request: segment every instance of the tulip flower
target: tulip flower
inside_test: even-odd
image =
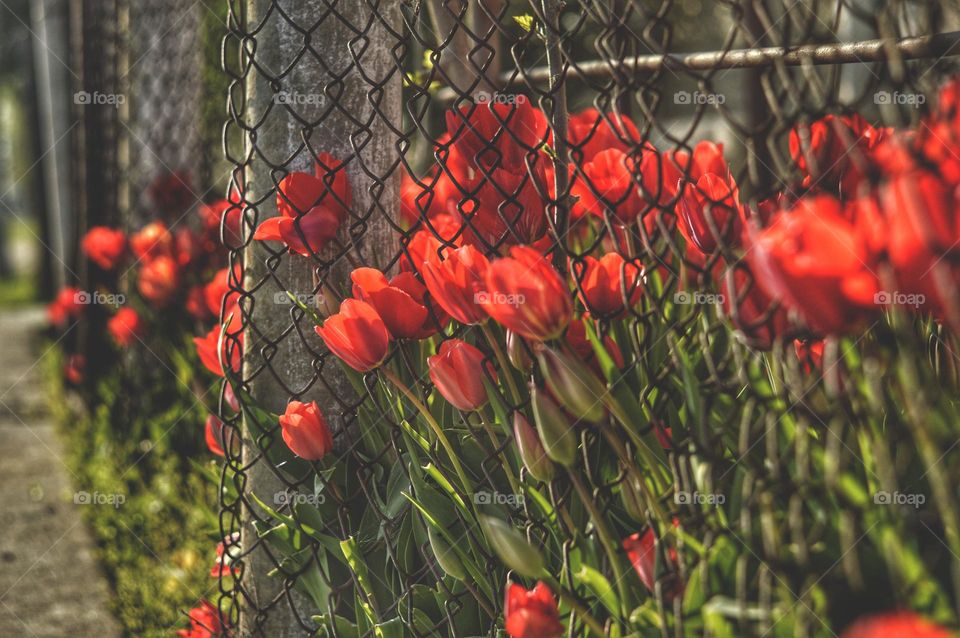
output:
[[[216,273],[207,285],[204,286],[203,291],[204,301],[207,309],[212,316],[220,316],[224,298],[227,297],[226,312],[229,315],[237,301],[239,293],[230,291],[230,268],[223,268]],[[239,267],[235,267],[235,271],[236,275],[235,279],[239,281],[241,277]]]
[[[192,626],[188,629],[182,629],[177,631],[178,638],[211,638],[216,636],[227,635],[230,630],[217,608],[204,599],[198,606],[190,611],[188,615]]]
[[[315,328],[316,332],[323,340],[329,350],[353,369],[362,373],[375,369],[382,363],[388,354],[390,343],[390,334],[384,322],[372,305],[360,300],[348,299],[341,304],[339,313],[330,316],[322,325]]]
[[[756,282],[748,267],[742,263],[732,272],[721,278],[722,303],[725,314],[729,316],[734,326],[750,346],[762,350],[769,350],[777,337],[787,334],[791,328],[786,309],[772,300]]]
[[[633,145],[640,144],[641,136],[635,124],[625,115],[614,112],[604,114],[594,108],[589,108],[570,116],[568,124],[568,135],[570,147],[574,153],[582,153],[582,162],[590,162],[601,152],[607,149],[616,149],[627,153]]]
[[[855,329],[880,309],[875,302],[879,282],[869,266],[872,259],[851,223],[844,218],[839,201],[827,195],[800,200],[794,210],[779,215],[769,227],[751,238],[753,245],[748,257],[752,272],[765,293],[799,315],[810,329],[821,334],[844,334]]]
[[[662,153],[648,143],[643,145],[639,166],[639,174],[642,187],[643,198],[648,206],[656,205],[662,208],[667,208],[677,195],[683,174],[678,162],[687,158],[686,154],[678,151]],[[655,223],[648,224],[648,230],[655,227]]]
[[[107,327],[112,337],[119,347],[125,348],[132,344],[135,340],[139,340],[144,335],[146,327],[143,321],[137,312],[133,308],[126,307],[118,310],[115,315],[108,320]]]
[[[516,175],[525,172],[525,159],[528,154],[533,154],[546,139],[547,123],[543,113],[531,105],[529,100],[523,99],[512,104],[494,103],[465,106],[447,111],[445,118],[453,147],[471,162],[474,167],[486,174],[500,167]]]
[[[238,553],[239,533],[236,532],[218,542],[216,549],[216,558],[210,572],[211,578],[222,578],[226,576],[235,576],[239,574],[239,569],[231,565],[235,558],[235,554]]]
[[[614,318],[638,303],[641,292],[641,286],[643,278],[643,270],[634,263],[626,260],[616,252],[611,252],[598,259],[591,256],[584,256],[582,264],[572,262],[573,278],[579,281],[579,296],[584,305],[592,315],[601,320]]]
[[[514,583],[509,584],[504,605],[505,627],[507,634],[512,638],[556,638],[562,635],[565,630],[559,619],[557,603],[552,592],[544,582],[539,581],[533,590],[527,591],[521,585]]]
[[[824,340],[810,340],[804,341],[797,338],[794,342],[795,353],[798,359],[804,372],[808,374],[822,369],[822,366],[825,344]]]
[[[126,251],[126,237],[123,231],[102,226],[92,227],[81,240],[82,251],[103,270],[113,270],[121,261]]]
[[[373,268],[356,268],[351,275],[354,296],[359,299],[368,303],[377,311],[393,338],[421,339],[437,332],[437,320],[442,323],[445,318],[442,314],[436,321],[430,314],[426,299],[427,290],[412,273],[402,272],[389,281],[382,272]]]
[[[488,402],[488,398],[484,383],[484,375],[490,373],[492,380],[497,381],[492,367],[487,361],[485,373],[485,357],[482,351],[459,339],[449,339],[442,343],[437,354],[427,358],[430,378],[436,388],[447,401],[460,410],[465,411],[476,411]]]
[[[140,270],[137,285],[140,293],[153,307],[160,308],[166,306],[179,289],[180,283],[180,270],[175,260],[171,257],[164,255],[147,258]]]
[[[87,362],[83,354],[74,354],[69,357],[64,369],[64,375],[68,382],[74,385],[80,385],[85,379],[86,366]]]
[[[217,456],[225,457],[225,453],[223,448],[224,434],[224,425],[217,416],[210,414],[205,421],[205,442],[209,451]]]
[[[532,385],[531,392],[531,402],[538,434],[544,449],[550,459],[565,467],[572,466],[576,459],[578,443],[577,433],[573,425],[561,409],[544,391]]]
[[[525,375],[531,374],[533,367],[533,360],[531,356],[531,347],[526,343],[524,339],[513,331],[507,330],[505,337],[507,358],[513,367]]]
[[[488,175],[480,175],[473,181],[467,183],[466,188],[471,196],[451,211],[460,219],[465,231],[465,241],[495,247],[502,243],[513,244],[533,243],[541,239],[547,231],[546,204],[541,195],[546,189],[546,176],[543,160],[526,172],[516,174],[504,169],[495,169]]]
[[[86,294],[74,287],[66,286],[59,291],[54,299],[47,307],[47,316],[51,324],[62,328],[70,318],[77,319],[81,315],[85,305]]]
[[[703,176],[695,183],[687,186],[677,205],[678,228],[688,243],[704,254],[711,254],[724,242],[729,244],[739,237],[741,215],[738,190],[731,177],[726,179],[712,173]]]
[[[220,324],[215,325],[204,337],[194,337],[193,341],[202,364],[212,373],[222,377],[226,375],[222,366],[222,362],[228,358],[227,350],[229,345],[227,336],[235,336],[241,342],[243,336],[240,331],[240,319],[238,315],[234,315],[222,341],[221,334],[222,328]],[[231,370],[235,372],[239,371],[241,360],[241,352],[239,347],[233,347],[228,364]]]
[[[642,582],[651,593],[655,592],[655,585],[658,580],[657,573],[658,538],[652,528],[648,528],[644,533],[636,533],[624,539],[622,543],[630,561]],[[682,595],[684,590],[684,585],[674,572],[660,578],[664,600],[669,603],[675,598]],[[677,554],[675,549],[670,548],[667,554],[670,565],[675,568],[677,561]]]
[[[789,137],[789,150],[797,166],[805,176],[802,184],[806,187],[818,186],[823,189],[835,190],[845,194],[855,194],[856,187],[865,175],[871,150],[882,138],[882,133],[870,125],[858,114],[837,116],[830,114],[806,126],[793,129]]]
[[[536,479],[545,482],[552,480],[555,469],[536,431],[526,418],[519,412],[515,412],[513,432],[519,455],[528,472]]]
[[[490,264],[487,259],[476,247],[467,245],[452,251],[445,251],[443,261],[434,254],[423,261],[420,270],[427,288],[433,300],[458,322],[469,325],[484,323],[489,317],[478,301],[485,289],[485,277]]]
[[[333,439],[325,418],[316,402],[305,403],[293,400],[288,403],[285,413],[279,417],[282,437],[288,448],[298,456],[304,459],[316,461],[321,459],[333,449]]]
[[[549,348],[542,348],[538,354],[540,368],[552,393],[573,416],[589,423],[596,424],[603,420],[606,413],[604,399],[607,394],[606,386],[580,359]]]
[[[174,238],[164,223],[160,222],[152,222],[137,232],[131,235],[129,241],[132,252],[139,259],[148,259],[161,256],[173,256]]]
[[[529,339],[543,341],[559,337],[573,317],[573,305],[566,283],[546,258],[534,249],[524,246],[513,246],[510,251],[510,257],[497,260],[490,265],[485,278],[487,291],[481,300],[487,313],[501,325]]]
[[[580,198],[580,204],[590,213],[602,219],[609,211],[618,224],[627,225],[633,223],[646,207],[640,195],[640,191],[633,177],[638,173],[636,159],[617,149],[608,149],[599,153],[582,167],[583,176],[571,185],[571,194]]]
[[[930,622],[910,611],[895,611],[869,616],[861,619],[846,628],[840,638],[953,638],[955,634]]]
[[[462,235],[461,226],[453,216],[447,214],[443,214],[429,220],[423,220],[422,225],[423,229],[415,232],[405,246],[404,254],[401,259],[401,271],[419,270],[424,261],[438,259],[441,253],[447,253],[454,246],[459,245]]]

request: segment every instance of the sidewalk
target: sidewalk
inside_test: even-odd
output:
[[[0,368],[0,635],[15,635],[27,637],[85,637],[112,638],[120,635],[118,625],[107,610],[108,587],[94,559],[92,541],[81,520],[81,510],[73,501],[74,488],[70,471],[62,461],[64,455],[46,406],[48,400],[40,376],[40,353],[33,350],[36,334],[44,324],[43,309],[32,308],[0,312],[0,342],[4,356]]]

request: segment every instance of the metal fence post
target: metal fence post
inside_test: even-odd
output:
[[[396,254],[396,236],[388,220],[399,210],[399,148],[395,136],[401,120],[401,77],[392,48],[400,22],[399,2],[372,0],[331,4],[320,0],[246,0],[244,57],[253,59],[245,78],[244,140],[243,197],[247,217],[261,220],[276,215],[275,198],[276,184],[289,171],[312,171],[316,153],[326,152],[345,162],[354,193],[350,220],[341,230],[342,242],[364,264],[385,267]],[[350,273],[346,258],[317,274],[312,260],[297,256],[277,257],[260,242],[250,242],[244,252],[244,289],[251,292],[243,314],[246,323],[243,374],[253,398],[266,409],[281,413],[291,395],[318,402],[336,432],[344,433],[343,399],[352,394],[348,382],[333,361],[323,366],[320,380],[309,350],[322,351],[322,344],[312,332],[302,335],[310,347],[306,349],[292,319],[297,307],[276,303],[276,294],[285,290],[308,295],[322,285],[342,291]],[[240,636],[303,636],[311,614],[305,599],[283,585],[285,580],[267,575],[278,566],[265,545],[257,542],[251,523],[264,517],[245,499],[241,544],[245,552],[241,607]],[[286,485],[246,435],[244,441],[245,491],[269,503]],[[280,92],[317,96],[316,100],[278,100]],[[363,225],[363,239],[348,236],[351,223]],[[282,288],[270,283],[273,278],[284,283]],[[272,444],[283,445],[276,435]]]

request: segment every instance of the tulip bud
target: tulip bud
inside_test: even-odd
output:
[[[541,442],[549,458],[566,467],[572,465],[576,458],[577,446],[576,432],[560,408],[541,390],[534,385],[531,389],[531,398],[535,421]]]
[[[544,347],[538,354],[540,366],[548,385],[553,393],[575,417],[593,424],[599,423],[605,417],[605,409],[603,399],[607,392],[605,385],[592,371],[579,360],[560,352]]]
[[[466,573],[462,562],[459,557],[442,536],[436,532],[432,528],[428,528],[428,538],[432,549],[436,557],[437,563],[444,572],[458,580],[465,580]]]
[[[319,315],[325,319],[338,313],[340,309],[340,299],[329,285],[324,283],[315,296],[315,304]]]
[[[506,521],[488,516],[480,516],[480,523],[491,546],[504,564],[510,569],[527,578],[536,578],[542,575],[544,568],[544,561],[540,552]]]
[[[506,348],[508,360],[517,370],[526,375],[531,373],[533,368],[533,362],[527,347],[522,337],[511,330],[506,330]]]
[[[554,473],[554,467],[534,429],[521,412],[516,412],[514,416],[514,435],[521,459],[528,472],[537,480],[546,482],[552,480]]]

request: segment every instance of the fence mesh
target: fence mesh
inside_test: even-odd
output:
[[[582,287],[590,255],[611,251],[647,273],[640,302],[616,330],[631,387],[639,388],[640,419],[625,443],[599,429],[582,429],[583,484],[561,476],[537,485],[546,502],[510,503],[509,516],[559,574],[578,569],[583,556],[596,554],[601,533],[577,508],[584,493],[621,539],[646,525],[677,517],[685,532],[677,539],[660,528],[655,635],[700,635],[717,631],[683,614],[670,579],[694,583],[739,635],[827,635],[864,611],[896,604],[916,594],[889,537],[878,537],[878,514],[843,486],[848,474],[885,487],[957,482],[950,428],[919,428],[891,415],[884,431],[894,462],[886,470],[865,455],[854,424],[905,399],[886,392],[869,404],[842,389],[841,371],[855,351],[877,349],[903,331],[885,323],[855,339],[827,339],[820,364],[809,334],[784,330],[784,311],[757,293],[741,249],[727,228],[708,229],[718,244],[705,254],[690,250],[677,228],[678,179],[696,184],[698,168],[689,163],[674,176],[673,152],[710,155],[704,142],[717,142],[756,224],[766,224],[768,211],[816,190],[845,191],[840,173],[805,152],[823,116],[859,114],[873,123],[902,128],[915,125],[924,111],[909,96],[931,96],[953,69],[954,39],[900,41],[948,31],[958,20],[953,3],[851,0],[812,2],[734,1],[505,2],[501,1],[315,2],[231,0],[224,54],[230,86],[224,148],[233,167],[230,195],[241,233],[224,224],[231,269],[224,361],[243,357],[236,376],[240,409],[220,400],[226,432],[221,521],[223,538],[239,538],[234,578],[224,578],[222,612],[245,635],[274,635],[276,617],[292,618],[304,633],[348,635],[335,616],[354,618],[368,602],[376,619],[402,618],[401,635],[495,635],[502,612],[503,570],[492,567],[478,579],[443,579],[416,506],[390,498],[402,484],[425,498],[436,491],[412,467],[448,468],[451,460],[438,442],[413,452],[409,429],[417,410],[383,392],[376,372],[353,385],[313,331],[315,318],[351,295],[350,271],[360,265],[417,275],[424,258],[469,242],[489,254],[505,254],[510,245],[534,243]],[[476,494],[512,494],[512,436],[490,432],[490,410],[461,413],[455,435]],[[335,428],[335,462],[279,462],[280,428],[269,415],[294,400],[318,400]],[[940,578],[952,597],[960,562],[950,549],[952,487],[938,508],[896,520],[898,534],[923,540],[916,560]],[[312,173],[346,221],[321,250],[309,244],[307,224],[320,223],[282,186],[288,175]],[[933,402],[955,390],[953,336],[921,345],[938,373],[921,400]],[[421,398],[435,392],[413,342],[394,349],[389,364]],[[615,461],[622,453],[642,459],[644,441],[667,432],[665,473],[649,476]],[[451,507],[443,523],[458,543],[483,551],[486,542],[476,521]],[[675,498],[715,488],[739,504],[735,520]],[[452,324],[432,308],[439,340],[457,338],[477,343],[493,363],[481,326]],[[285,245],[252,237],[279,208],[295,222]],[[860,125],[846,124],[832,131],[848,146],[844,167],[865,165]],[[304,520],[308,495],[317,528],[280,538],[277,514]],[[355,541],[371,570],[361,573],[331,556],[343,541]],[[913,445],[943,453],[934,477],[919,475]],[[692,540],[701,543],[708,567],[666,558]],[[827,605],[818,592],[833,584],[847,592],[843,605]],[[862,567],[881,564],[899,574],[895,585]],[[531,411],[508,394],[501,398],[504,414]],[[686,428],[678,415],[694,408],[707,417]],[[623,184],[613,164],[642,167]],[[298,586],[309,578],[326,606]],[[614,583],[614,565],[601,555],[597,562]],[[724,295],[728,304],[697,303],[708,295]],[[868,392],[883,370],[861,380]],[[346,177],[350,199],[336,185]],[[583,630],[571,615],[571,636]]]

